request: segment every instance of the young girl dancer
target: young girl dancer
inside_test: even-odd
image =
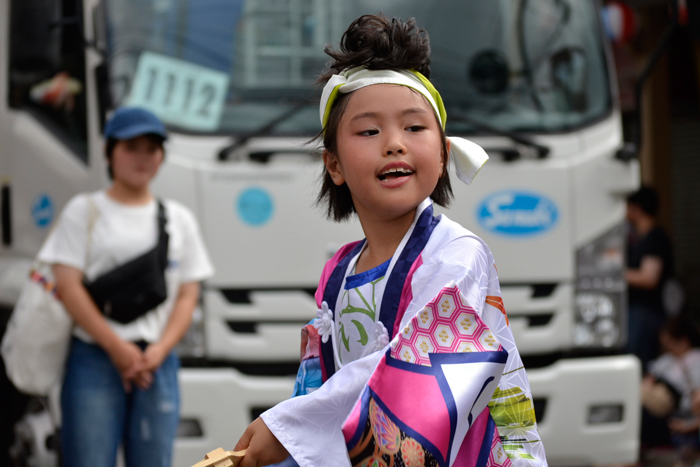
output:
[[[492,253],[481,239],[443,215],[434,217],[432,202],[446,207],[452,195],[446,164],[453,159],[459,178],[468,185],[488,157],[480,147],[463,139],[444,137],[446,114],[440,95],[430,82],[428,35],[411,20],[405,23],[378,16],[363,16],[353,22],[342,38],[340,50],[325,50],[334,60],[325,76],[320,110],[323,132],[325,173],[319,201],[327,204],[328,216],[339,222],[357,213],[366,239],[343,246],[324,268],[316,295],[319,312],[307,346],[305,365],[317,356],[324,383],[269,410],[247,428],[235,449],[248,448],[241,467],[265,465],[286,460],[304,466],[470,466],[547,465],[536,427],[529,385],[507,321]]]

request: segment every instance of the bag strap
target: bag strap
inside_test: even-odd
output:
[[[168,233],[165,231],[165,227],[167,224],[167,218],[164,205],[162,200],[158,199],[157,202],[158,206],[157,215],[158,226],[159,236]]]
[[[93,195],[89,194],[87,195],[88,205],[88,220],[87,231],[85,265],[86,270],[91,261],[92,237],[92,232],[93,234],[95,224],[99,216],[100,212]]]
[[[158,238],[157,242],[158,256],[162,271],[165,271],[168,261],[169,235],[166,230],[165,227],[167,223],[167,218],[164,203],[158,198],[158,212],[157,216],[158,226]]]

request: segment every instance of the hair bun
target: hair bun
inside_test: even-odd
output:
[[[334,74],[338,73],[347,68],[362,66],[375,70],[388,69],[396,70],[411,69],[418,71],[429,78],[430,72],[430,47],[428,33],[418,26],[413,18],[404,22],[397,18],[389,20],[383,15],[363,15],[352,22],[342,37],[339,50],[335,49],[329,45],[323,51],[334,59],[329,63],[329,70],[320,78],[319,82],[325,82]]]

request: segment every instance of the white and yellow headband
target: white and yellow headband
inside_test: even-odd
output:
[[[332,107],[337,98],[339,93],[350,93],[366,86],[378,84],[391,84],[407,86],[421,93],[432,106],[443,129],[446,123],[446,112],[441,96],[429,80],[419,72],[411,70],[394,71],[390,70],[369,70],[364,67],[348,68],[341,73],[332,76],[324,87],[320,104],[320,119],[325,130]],[[450,159],[454,161],[457,177],[468,186],[488,159],[486,152],[478,145],[466,139],[457,137],[449,137],[451,144]]]

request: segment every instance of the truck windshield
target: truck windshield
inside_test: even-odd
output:
[[[314,83],[328,58],[323,52],[324,44],[336,45],[347,25],[361,14],[383,12],[387,17],[414,18],[430,33],[432,52],[431,78],[447,104],[449,133],[480,133],[478,121],[499,129],[521,132],[562,132],[592,122],[608,112],[611,105],[610,87],[596,4],[593,0],[238,0],[113,0],[106,2],[110,88],[114,103],[146,106],[161,116],[172,129],[191,133],[246,135],[267,128],[270,134],[307,137],[319,132],[317,103],[320,90]]]

